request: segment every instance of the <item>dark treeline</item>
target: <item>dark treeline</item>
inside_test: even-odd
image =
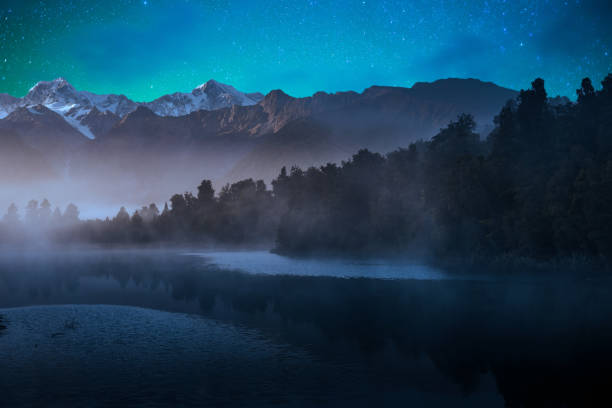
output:
[[[612,74],[602,81],[602,90],[596,91],[588,78],[583,79],[576,103],[550,104],[542,79],[535,79],[530,89],[521,91],[517,100],[508,102],[495,119],[496,127],[485,141],[474,132],[475,124],[470,116],[462,115],[428,142],[417,143],[383,156],[362,150],[341,167],[333,165],[305,171],[293,169],[289,175],[282,174],[274,183],[275,196],[286,203],[288,209],[281,218],[277,242],[279,250],[292,253],[326,250],[335,251],[390,250],[401,251],[426,248],[437,255],[473,255],[510,254],[536,258],[548,258],[580,255],[609,257],[612,253]]]
[[[508,254],[543,259],[582,256],[609,258],[612,253],[612,74],[602,80],[602,89],[596,90],[588,78],[582,80],[576,103],[558,104],[548,99],[543,79],[535,79],[530,89],[521,91],[517,100],[510,100],[495,119],[495,128],[485,140],[476,133],[472,116],[462,115],[430,140],[419,142],[385,155],[362,150],[341,165],[331,164],[318,168],[282,170],[269,191],[262,181],[245,180],[225,187],[216,196],[209,181],[202,182],[196,194],[175,195],[161,212],[153,204],[130,215],[123,209],[112,219],[81,222],[56,234],[57,239],[102,243],[177,241],[209,241],[238,244],[275,241],[277,251],[290,254],[383,252],[402,253],[425,250],[434,255],[493,255]]]
[[[42,240],[57,243],[134,244],[163,243],[213,243],[239,245],[260,243],[265,244],[273,243],[278,225],[277,203],[263,181],[255,181],[248,179],[224,187],[217,197],[210,181],[205,180],[200,184],[196,196],[190,192],[173,195],[160,212],[156,204],[144,206],[130,215],[123,206],[113,218],[89,220],[79,220],[79,209],[73,204],[69,204],[63,214],[58,207],[51,213],[51,204],[45,199],[40,206],[36,200],[29,201],[23,220],[14,204],[10,206],[0,225],[0,242],[11,243],[26,243],[31,240]]]

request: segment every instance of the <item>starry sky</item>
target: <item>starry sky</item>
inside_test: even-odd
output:
[[[415,82],[450,77],[474,77],[516,89],[527,88],[531,80],[539,76],[545,79],[549,93],[573,97],[581,79],[589,75],[597,85],[612,67],[612,0],[491,0],[487,1],[449,0],[335,0],[67,0],[24,1],[3,0],[0,4],[0,91],[22,97],[36,81],[64,77],[77,88],[99,93],[122,93],[135,100],[150,100],[167,93],[190,90],[211,78],[230,84],[245,92],[265,92],[279,88],[294,96],[306,96],[318,91],[362,90],[371,85],[411,86]]]

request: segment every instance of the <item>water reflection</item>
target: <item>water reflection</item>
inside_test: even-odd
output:
[[[612,363],[612,297],[608,281],[557,282],[553,280],[515,281],[341,279],[322,276],[256,275],[227,270],[205,263],[198,257],[156,252],[94,252],[70,254],[6,254],[0,258],[0,308],[40,304],[102,304],[136,306],[167,311],[202,315],[215,321],[256,330],[267,338],[306,351],[313,359],[333,363],[333,367],[352,367],[340,372],[356,374],[350,381],[376,402],[398,403],[414,392],[418,401],[423,401],[423,393],[440,396],[439,405],[457,405],[468,400],[469,405],[492,406],[495,400],[484,396],[488,391],[500,394],[507,406],[590,406],[607,399],[612,380],[608,368]],[[346,383],[349,379],[338,378],[338,384]]]
[[[199,256],[210,263],[222,269],[235,269],[254,274],[308,276],[321,276],[351,278],[357,277],[383,279],[416,279],[421,280],[458,279],[466,279],[466,275],[456,276],[445,273],[440,269],[418,263],[397,260],[393,262],[379,259],[318,259],[314,258],[296,259],[282,256],[263,251],[251,251],[217,252],[212,251],[208,252],[189,252],[185,255]]]

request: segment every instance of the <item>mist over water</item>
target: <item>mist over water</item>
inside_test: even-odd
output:
[[[22,216],[29,200],[36,200],[41,202],[45,199],[49,200],[53,206],[64,210],[68,204],[72,203],[78,206],[81,219],[102,219],[115,216],[122,206],[132,213],[142,206],[154,203],[161,208],[176,191],[188,191],[193,190],[197,180],[190,184],[186,183],[180,183],[178,179],[168,185],[158,183],[149,192],[143,186],[147,183],[142,183],[135,180],[120,182],[108,189],[102,181],[93,179],[85,180],[65,179],[63,180],[47,181],[39,183],[3,183],[4,188],[0,189],[0,216],[4,214],[9,206],[13,203],[17,206]]]
[[[56,405],[110,404],[164,406],[199,406],[203,405],[248,406],[288,405],[303,406],[393,406],[411,404],[422,406],[585,406],[607,395],[611,379],[606,373],[612,361],[612,296],[609,278],[585,279],[519,276],[498,278],[495,271],[474,271],[473,276],[418,265],[364,261],[289,260],[261,252],[226,252],[95,250],[15,251],[0,253],[0,312],[7,329],[0,332],[0,359],[10,370],[0,370],[0,395],[9,406],[25,406],[51,402]]]

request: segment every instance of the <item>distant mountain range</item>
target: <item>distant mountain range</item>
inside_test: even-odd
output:
[[[182,93],[178,92],[163,96],[150,102],[135,102],[122,95],[98,95],[85,91],[78,91],[62,77],[52,81],[42,81],[33,86],[24,98],[16,98],[7,94],[0,94],[0,120],[21,108],[29,109],[41,105],[63,117],[65,121],[85,136],[92,139],[105,132],[109,128],[96,126],[102,116],[109,121],[117,121],[140,106],[146,107],[159,116],[182,116],[198,110],[214,110],[237,105],[243,106],[254,105],[265,97],[258,93],[245,94],[228,85],[211,80],[197,87],[190,93]]]
[[[411,88],[373,86],[361,92],[315,93],[312,97],[294,98],[277,89],[266,94],[240,92],[233,87],[211,80],[187,93],[173,93],[149,102],[135,102],[122,95],[100,95],[77,90],[62,78],[47,82],[38,82],[23,99],[0,93],[0,182],[22,184],[36,180],[43,183],[39,190],[56,184],[65,198],[78,202],[79,195],[115,197],[119,202],[129,200],[137,204],[166,199],[170,193],[193,187],[202,178],[211,178],[217,185],[247,177],[260,178],[269,181],[278,174],[281,167],[296,165],[304,167],[345,160],[360,147],[384,153],[420,139],[428,139],[461,113],[472,113],[484,135],[492,128],[493,119],[505,102],[517,96],[516,91],[474,79],[444,79],[429,83],[417,83]],[[53,194],[40,191],[36,196]]]

